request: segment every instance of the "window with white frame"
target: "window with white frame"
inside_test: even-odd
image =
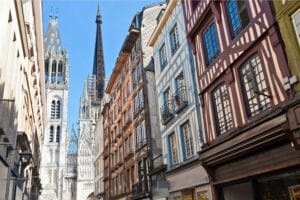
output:
[[[50,126],[49,140],[49,142],[53,142],[54,132],[54,127],[52,126]]]
[[[61,115],[60,117],[61,113],[61,104],[59,100],[55,101],[54,99],[51,103],[51,113],[50,111],[51,115],[51,119],[60,119]]]
[[[56,142],[59,143],[60,141],[60,137],[61,133],[60,135],[61,129],[60,131],[60,126],[57,126],[56,131]]]
[[[193,143],[193,139],[190,125],[189,121],[186,121],[181,127],[181,132],[184,144],[183,147],[184,155],[184,159],[187,159],[193,156],[194,152]]]
[[[166,50],[165,43],[164,43],[159,50],[159,57],[161,69],[161,72],[167,64],[167,59]]]
[[[57,101],[56,104],[56,119],[60,119],[61,108],[61,104],[60,101]]]
[[[177,25],[176,23],[172,29],[171,29],[170,33],[171,49],[173,55],[179,47],[180,46],[179,41],[179,37]]]
[[[55,117],[55,105],[56,107],[55,103],[56,104],[54,100],[51,102],[51,119],[54,119]]]
[[[298,40],[298,44],[300,45],[300,9],[299,9],[292,15],[292,19],[296,35]]]
[[[177,146],[176,137],[175,133],[173,133],[169,135],[169,145],[170,161],[170,166],[172,166],[178,163],[178,155]]]
[[[140,90],[139,93],[139,107],[140,109],[144,108],[144,101],[143,90]]]
[[[142,121],[136,128],[136,145],[137,149],[141,148],[142,147],[146,144],[146,134],[145,125],[145,121]]]

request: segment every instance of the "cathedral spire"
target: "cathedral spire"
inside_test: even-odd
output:
[[[96,101],[100,101],[103,97],[104,93],[105,77],[104,58],[103,52],[102,33],[101,27],[102,21],[102,19],[100,11],[100,3],[98,0],[98,6],[96,18],[96,25],[97,23],[96,33],[95,50],[94,54],[93,73],[96,77],[96,89],[97,93],[96,97]]]

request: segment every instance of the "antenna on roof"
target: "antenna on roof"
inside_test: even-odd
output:
[[[56,8],[56,14],[55,18],[57,21],[58,17],[58,8]]]
[[[53,15],[53,6],[51,6],[50,15],[49,14],[50,21],[52,19]]]

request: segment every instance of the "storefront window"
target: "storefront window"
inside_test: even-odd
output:
[[[299,193],[300,175],[300,171],[288,172],[276,175],[261,178],[257,180],[257,184],[258,192],[260,199],[265,200],[299,200]],[[298,189],[297,191],[297,187],[298,185]]]
[[[228,186],[227,186],[223,188],[223,192],[224,200],[254,200],[253,194],[253,190],[251,182],[245,182],[243,183],[236,184]]]
[[[197,200],[209,200],[208,196],[208,192],[206,191],[200,191],[202,192],[198,192],[197,195]]]
[[[256,199],[263,200],[300,200],[300,170],[296,170],[277,174],[261,176],[262,177],[253,178],[246,182],[224,186],[221,191],[224,200],[252,200]]]

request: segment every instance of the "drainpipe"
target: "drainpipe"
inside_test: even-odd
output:
[[[148,129],[150,134],[147,134],[147,139],[149,142],[149,149],[148,155],[150,160],[149,165],[149,173],[153,168],[153,143],[151,143],[155,140],[152,137],[152,129],[151,125],[150,114],[149,109],[150,111],[148,97],[149,96],[148,91],[147,85],[148,81],[146,77],[146,73],[154,73],[153,74],[155,73],[150,71],[148,72],[142,66],[142,75],[144,83],[144,88],[143,86],[144,92],[144,97],[147,96],[147,98],[144,98],[145,102],[146,113],[147,127],[147,131]],[[149,186],[150,192],[150,198],[151,200],[153,199],[152,195],[152,176],[148,174],[146,175],[149,176],[150,188]],[[150,65],[152,61],[153,63],[153,57],[152,57],[150,62],[149,63]],[[148,95],[145,95],[146,94]]]
[[[196,73],[195,64],[193,56],[193,52],[192,54],[189,44],[187,44],[189,51],[190,62],[191,66],[191,70],[192,80],[194,87],[193,86],[194,91],[194,95],[195,104],[197,115],[197,119],[199,126],[198,125],[199,131],[199,135],[200,143],[203,144],[204,142],[204,130],[202,124],[202,118],[201,107],[199,98],[197,98],[199,92],[198,92],[197,88],[198,84],[195,78],[197,76]],[[196,93],[197,95],[195,95]]]

